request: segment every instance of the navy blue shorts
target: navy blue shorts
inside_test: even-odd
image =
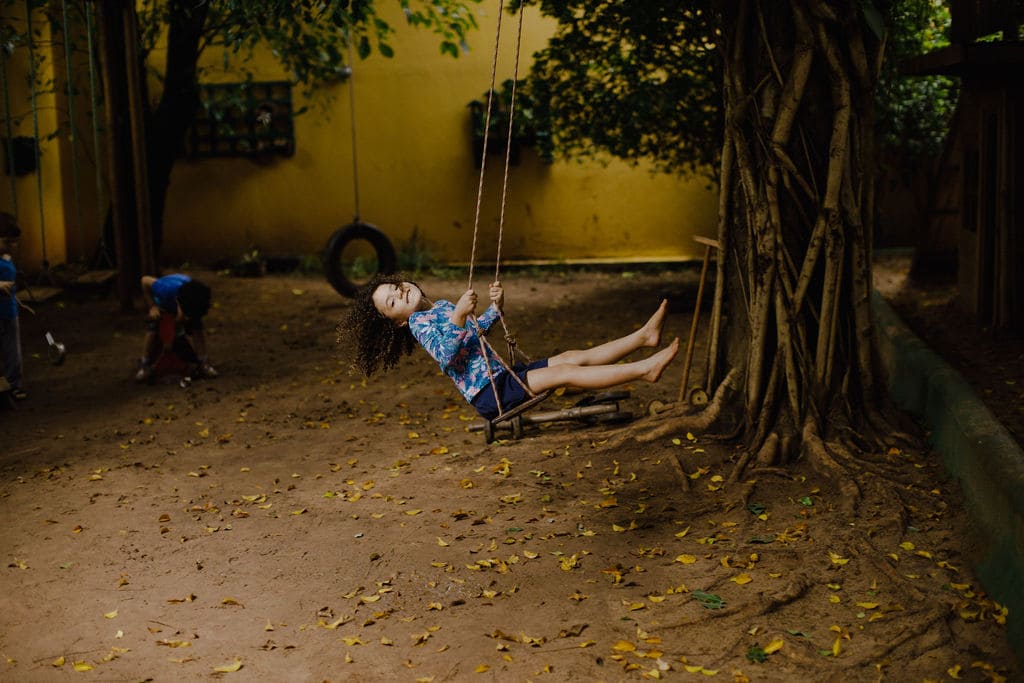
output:
[[[529,396],[525,389],[512,375],[509,371],[504,370],[495,375],[494,382],[497,387],[500,397],[502,410],[506,412],[526,400]],[[481,416],[489,420],[498,416],[500,411],[494,397],[494,390],[489,382],[474,398],[471,403]],[[526,375],[529,370],[547,367],[549,362],[546,358],[526,364],[516,364],[512,370],[526,384]]]

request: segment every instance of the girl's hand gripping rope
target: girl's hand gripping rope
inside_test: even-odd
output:
[[[467,289],[462,295],[455,305],[451,315],[451,322],[459,327],[464,327],[467,317],[475,314],[475,310],[478,298],[476,292],[472,289]]]
[[[499,311],[503,313],[504,295],[504,291],[501,285],[500,281],[496,281],[489,286],[489,296],[490,300]]]

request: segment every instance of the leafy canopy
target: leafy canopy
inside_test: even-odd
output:
[[[546,48],[539,53],[530,76],[529,90],[550,131],[557,154],[585,158],[607,154],[635,162],[645,158],[665,172],[700,171],[715,173],[722,140],[722,68],[717,46],[719,33],[712,12],[714,3],[698,0],[536,0],[541,12],[557,21],[556,33]],[[879,31],[888,30],[889,49],[877,93],[880,142],[895,157],[911,163],[942,148],[957,90],[950,78],[908,78],[898,74],[898,61],[948,43],[949,10],[941,0],[900,0],[874,3],[864,0],[865,19]]]
[[[204,10],[210,14],[205,18],[201,52],[209,48],[223,48],[225,55],[225,65],[243,71],[255,48],[269,49],[277,61],[297,82],[312,86],[346,77],[347,42],[351,34],[358,55],[365,60],[375,48],[382,56],[391,57],[395,54],[391,44],[395,29],[378,15],[380,3],[369,0],[342,1],[304,0],[210,0]],[[440,36],[440,52],[456,57],[468,50],[467,34],[477,26],[469,6],[481,0],[397,0],[409,25],[429,30]],[[175,13],[189,13],[196,4],[179,0],[143,0],[137,5],[143,49],[147,53],[153,50]]]
[[[559,153],[576,157],[593,157],[603,153],[633,161],[646,158],[665,171],[713,168],[719,154],[721,135],[721,63],[714,44],[714,31],[705,2],[682,2],[678,0],[638,0],[623,2],[583,0],[542,0],[539,4],[541,12],[558,20],[557,29],[548,46],[537,54],[531,74],[531,93],[550,120],[552,140]]]

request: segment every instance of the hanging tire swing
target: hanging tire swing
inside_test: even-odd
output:
[[[395,250],[387,236],[374,226],[357,220],[335,231],[328,240],[323,254],[324,268],[327,280],[338,293],[346,297],[354,297],[362,285],[377,273],[394,273],[397,266],[397,258]],[[370,250],[374,256],[367,257]]]
[[[394,248],[387,236],[374,225],[361,221],[359,217],[360,203],[359,191],[355,101],[353,74],[354,57],[352,45],[353,38],[351,31],[347,37],[349,61],[348,73],[349,81],[353,188],[355,212],[352,222],[336,230],[328,239],[322,256],[326,278],[333,288],[341,295],[349,298],[354,297],[362,286],[378,273],[391,274],[397,270],[397,256]]]

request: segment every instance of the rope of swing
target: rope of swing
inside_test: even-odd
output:
[[[354,215],[353,222],[360,222],[360,196],[358,178],[356,113],[356,105],[354,89],[354,71],[355,61],[353,44],[354,38],[350,22],[348,30],[347,43],[349,62],[349,82],[350,126],[351,135],[353,191],[354,195]]]
[[[469,265],[468,288],[472,290],[475,259],[479,230],[479,224],[488,149],[492,106],[495,92],[495,84],[504,6],[504,0],[498,0],[498,8],[495,41],[485,116],[483,141],[473,229],[473,237]],[[518,22],[514,56],[514,67],[508,115],[508,126],[506,142],[498,231],[494,281],[499,282],[505,212],[507,197],[515,107],[515,97],[518,74],[525,2],[521,3],[518,12]],[[500,417],[505,413],[491,367],[491,355],[504,366],[509,373],[531,398],[537,396],[493,349],[485,338],[483,331],[473,317],[472,322],[476,328],[489,380],[493,390]],[[500,309],[496,309],[503,328],[509,351],[510,362],[515,363],[516,341],[510,332]]]

